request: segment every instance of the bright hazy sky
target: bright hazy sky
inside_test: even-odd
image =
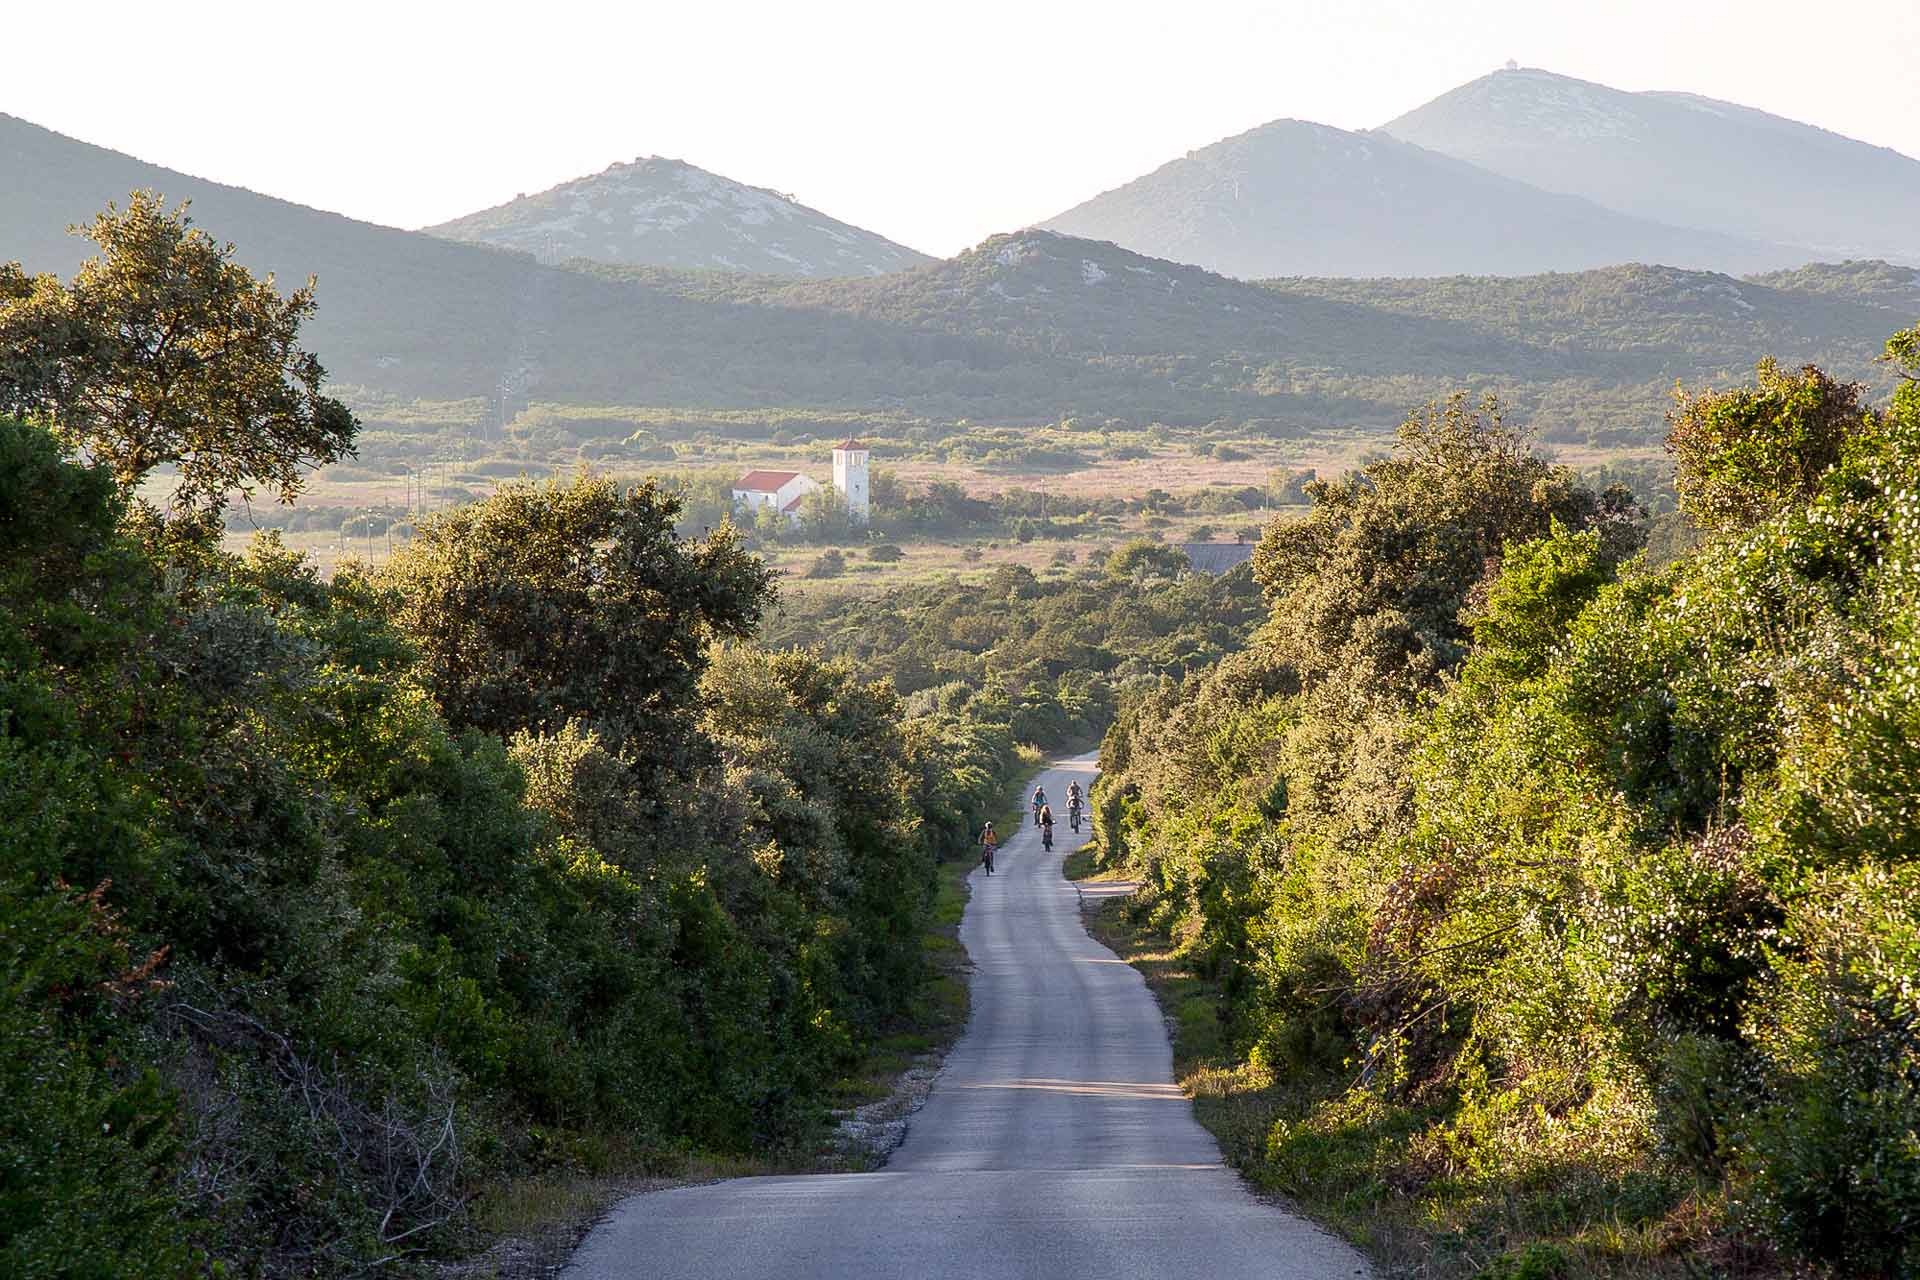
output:
[[[1920,156],[1920,0],[1319,0],[1050,3],[1045,0],[613,3],[366,0],[100,0],[86,5],[0,0],[0,111],[166,166],[377,222],[414,227],[461,215],[644,154],[670,155],[798,200],[926,251],[947,255],[994,233],[1041,220],[1189,150],[1278,117],[1299,117],[1350,129],[1373,127],[1511,59],[1625,89],[1679,89],[1732,100]]]

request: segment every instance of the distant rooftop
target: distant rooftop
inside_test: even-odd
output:
[[[754,492],[775,493],[786,484],[797,477],[799,473],[787,471],[755,470],[747,473],[734,483],[733,489]]]
[[[855,438],[850,436],[835,447],[835,451],[861,450],[865,451],[868,447]]]
[[[1251,560],[1256,544],[1252,542],[1218,543],[1178,543],[1180,548],[1188,557],[1195,570],[1217,576]]]

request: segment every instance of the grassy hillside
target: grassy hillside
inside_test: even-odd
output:
[[[1459,326],[1483,336],[1483,346],[1462,338],[1460,374],[1495,379],[1512,368],[1526,384],[1517,398],[1544,438],[1617,444],[1657,441],[1674,382],[1693,384],[1739,376],[1752,366],[1754,352],[1769,352],[1785,363],[1819,363],[1839,376],[1864,381],[1880,395],[1890,390],[1893,378],[1876,358],[1879,335],[1920,315],[1920,272],[1875,262],[1815,265],[1740,279],[1716,273],[1631,264],[1594,271],[1512,278],[1468,277],[1428,280],[1279,279],[1264,283],[1289,297],[1310,297]],[[1513,347],[1552,356],[1577,373],[1564,380],[1511,364]]]
[[[878,279],[799,282],[715,274],[585,268],[597,278],[635,284],[691,304],[734,309],[726,324],[764,324],[780,346],[756,352],[753,370],[770,389],[789,377],[774,361],[804,366],[790,381],[834,380],[843,399],[931,417],[1083,414],[1194,425],[1221,419],[1275,435],[1352,424],[1387,426],[1411,404],[1461,385],[1498,391],[1548,439],[1623,447],[1657,443],[1673,385],[1738,376],[1761,350],[1789,362],[1814,361],[1885,390],[1888,380],[1874,359],[1882,336],[1920,307],[1910,271],[1878,264],[1815,266],[1744,280],[1718,273],[1636,265],[1534,276],[1380,280],[1286,278],[1252,284],[1093,241],[1031,230],[994,238],[948,261]]]

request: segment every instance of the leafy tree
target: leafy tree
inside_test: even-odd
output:
[[[871,471],[869,497],[871,512],[875,518],[880,518],[904,506],[906,498],[906,489],[897,472],[890,468],[876,468]]]
[[[1638,540],[1631,499],[1622,489],[1597,497],[1531,451],[1525,433],[1508,425],[1494,400],[1474,404],[1462,393],[1412,413],[1400,428],[1395,453],[1337,481],[1314,480],[1307,487],[1314,505],[1303,518],[1273,523],[1255,553],[1255,570],[1275,609],[1265,637],[1304,676],[1341,676],[1363,697],[1386,692],[1405,698],[1461,660],[1469,633],[1460,608],[1507,543],[1540,537],[1555,518],[1576,529],[1598,521],[1627,547]]]
[[[709,640],[750,634],[768,600],[771,572],[746,552],[730,523],[697,542],[675,537],[678,500],[649,483],[623,492],[606,478],[583,475],[569,482],[508,483],[487,500],[427,518],[382,574],[397,625],[419,648],[428,685],[451,722],[504,736],[523,730],[556,734],[574,719],[596,731],[608,749],[660,771],[684,771],[695,763],[692,718]]]
[[[1696,394],[1676,391],[1677,406],[1669,415],[1667,446],[1675,461],[1675,487],[1682,507],[1698,526],[1713,533],[1739,529],[1812,494],[1821,476],[1837,461],[1847,440],[1862,427],[1859,384],[1838,382],[1813,365],[1786,373],[1770,357],[1758,363],[1755,386]]]
[[[314,310],[315,280],[286,297],[232,261],[234,249],[193,228],[183,203],[169,212],[152,193],[135,192],[123,212],[111,205],[83,232],[101,248],[67,286],[50,276],[28,277],[17,263],[0,264],[0,413],[46,417],[67,440],[107,467],[129,493],[157,466],[176,463],[181,478],[172,503],[182,510],[203,514],[221,507],[232,490],[248,496],[258,484],[289,504],[302,486],[306,470],[347,454],[358,423],[342,403],[321,393],[324,371],[316,357],[298,347],[299,328]]]
[[[1630,503],[1574,488],[1485,416],[1418,414],[1399,454],[1315,495],[1314,516],[1272,529],[1257,561],[1273,615],[1253,648],[1191,681],[1139,695],[1109,734],[1096,805],[1105,841],[1149,886],[1137,908],[1177,934],[1194,972],[1219,974],[1226,1036],[1260,1073],[1287,1066],[1279,1117],[1252,1158],[1262,1177],[1339,1196],[1405,1179],[1393,1202],[1448,1230],[1580,1240],[1595,1222],[1656,1224],[1689,1199],[1711,1232],[1835,1274],[1906,1275],[1915,1268],[1920,1003],[1912,979],[1920,930],[1920,844],[1910,814],[1920,787],[1920,499],[1920,338],[1909,331],[1888,345],[1902,380],[1887,410],[1871,413],[1821,371],[1762,368],[1754,386],[1693,397],[1682,415],[1694,507],[1722,537],[1634,557]]]
[[[1306,505],[1311,499],[1308,487],[1319,479],[1318,472],[1311,468],[1305,469],[1282,468],[1270,473],[1268,481],[1269,491],[1277,505]]]
[[[1177,547],[1168,546],[1148,539],[1137,539],[1127,543],[1114,552],[1105,562],[1105,573],[1112,579],[1140,581],[1156,578],[1175,578],[1190,572],[1191,566],[1186,554]]]
[[[1534,677],[1544,671],[1571,622],[1613,575],[1618,566],[1606,557],[1598,529],[1571,534],[1556,521],[1545,538],[1508,547],[1499,575],[1490,584],[1484,601],[1470,616],[1474,649],[1471,661],[1507,681]]]
[[[730,777],[746,794],[748,845],[779,849],[778,863],[760,870],[813,908],[850,920],[852,926],[832,942],[845,998],[859,1007],[835,1012],[867,1027],[910,997],[921,971],[919,928],[931,891],[932,852],[922,838],[910,791],[910,759],[898,697],[885,683],[865,684],[849,662],[828,662],[796,650],[771,653],[742,646],[725,646],[717,654],[703,681],[709,709],[705,720],[730,767]]]
[[[821,542],[845,537],[852,529],[844,497],[832,487],[822,487],[806,494],[801,501],[798,524],[794,531],[800,537],[808,541]]]

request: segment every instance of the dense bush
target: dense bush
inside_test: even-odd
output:
[[[45,430],[3,421],[0,445],[0,941],[9,973],[0,1024],[10,1105],[0,1123],[0,1216],[8,1275],[182,1275],[199,1269],[195,1251],[268,1272],[332,1274],[442,1241],[480,1180],[568,1159],[570,1135],[615,1134],[639,1149],[769,1150],[807,1137],[822,1118],[826,1086],[915,994],[934,858],[957,853],[1007,788],[1016,759],[1009,730],[943,712],[909,720],[892,692],[815,657],[711,644],[751,627],[766,573],[724,538],[688,545],[673,537],[674,503],[649,488],[620,494],[598,481],[510,488],[486,504],[424,521],[414,548],[376,581],[345,573],[328,582],[266,535],[242,558],[217,553],[199,530],[120,524],[125,499],[109,475],[69,460]]]
[[[503,1177],[624,1153],[631,1162],[687,1149],[775,1153],[818,1135],[831,1085],[919,996],[935,858],[963,853],[1024,762],[1008,724],[1018,708],[949,698],[910,717],[893,691],[843,663],[750,647],[772,580],[729,523],[689,539],[679,495],[582,476],[564,484],[506,483],[489,499],[422,519],[385,571],[322,577],[269,531],[238,557],[217,549],[228,490],[262,484],[290,499],[311,463],[346,451],[354,420],[317,390],[321,366],[294,344],[311,290],[281,300],[144,198],[94,229],[107,254],[76,278],[98,329],[75,343],[63,285],[0,266],[0,399],[37,417],[0,420],[0,1090],[0,1272],[24,1277],[362,1273],[432,1252],[456,1237],[474,1191]],[[133,486],[162,469],[185,483],[165,512],[134,498]],[[346,531],[377,529],[390,513],[363,512]]]
[[[1008,729],[1016,741],[1051,749],[1096,740],[1111,720],[1119,688],[1199,671],[1243,641],[1257,616],[1258,588],[1245,567],[1217,578],[1194,572],[1180,550],[1141,541],[1108,558],[1105,573],[1042,577],[1020,566],[1002,566],[983,583],[950,581],[855,598],[802,596],[784,601],[769,615],[764,634],[769,645],[809,647],[853,661],[860,670],[912,695],[946,689],[964,691],[968,718]]]
[[[1787,376],[1763,364],[1758,388],[1688,397],[1674,417],[1682,506],[1716,534],[1662,564],[1634,555],[1634,522],[1619,495],[1595,497],[1531,456],[1495,422],[1454,407],[1414,418],[1396,456],[1339,485],[1316,484],[1311,514],[1270,528],[1255,558],[1271,615],[1251,650],[1130,703],[1108,735],[1096,804],[1108,849],[1149,879],[1143,910],[1184,925],[1189,955],[1222,983],[1229,1037],[1254,1068],[1288,1073],[1298,1092],[1254,1163],[1280,1186],[1313,1179],[1454,1206],[1448,1229],[1488,1233],[1520,1252],[1530,1234],[1574,1239],[1581,1221],[1652,1226],[1696,1187],[1724,1233],[1849,1274],[1910,1274],[1920,1203],[1920,1001],[1913,797],[1920,794],[1920,686],[1913,680],[1920,615],[1920,383],[1904,382],[1885,412],[1869,413],[1815,369]],[[1370,1151],[1362,1172],[1342,1154],[1353,1143]]]
[[[1805,500],[1840,454],[1862,419],[1858,385],[1837,383],[1814,365],[1788,375],[1769,358],[1758,364],[1755,389],[1694,396],[1681,395],[1667,443],[1675,458],[1675,487],[1679,498],[1700,527],[1716,531],[1742,528],[1792,502]]]

